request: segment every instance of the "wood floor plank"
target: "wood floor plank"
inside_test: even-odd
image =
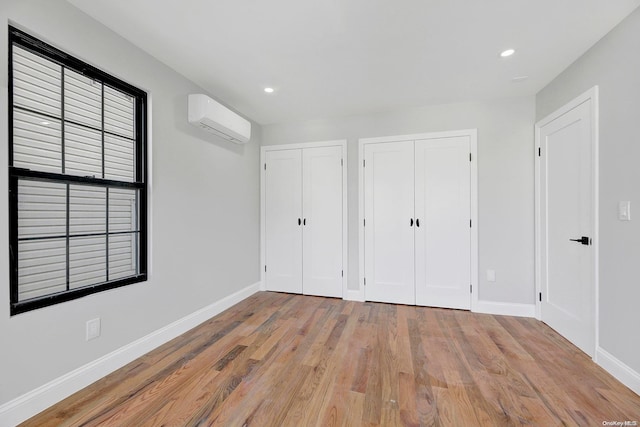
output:
[[[235,348],[241,337],[235,337],[230,334],[220,340],[220,346],[209,346],[200,353],[200,357],[194,357],[183,362],[178,366],[170,366],[171,372],[167,375],[165,370],[157,376],[158,380],[154,381],[127,397],[126,401],[117,406],[113,406],[107,411],[98,414],[90,420],[97,425],[101,424],[112,425],[136,425],[136,421],[145,419],[153,414],[163,406],[166,399],[173,399],[184,393],[184,389],[190,382],[199,380],[203,376],[218,376],[213,366],[228,354],[230,349]]]
[[[302,370],[291,370],[287,368],[289,364],[296,366],[302,364],[307,354],[307,350],[312,346],[308,343],[314,343],[318,338],[330,335],[332,328],[327,335],[321,334],[323,328],[314,327],[308,330],[303,334],[302,330],[292,329],[293,335],[292,341],[272,356],[274,361],[272,365],[265,364],[265,373],[260,375],[257,381],[251,384],[251,390],[242,387],[239,393],[246,393],[250,391],[254,402],[260,402],[256,405],[252,404],[253,408],[251,411],[244,409],[230,417],[229,414],[223,413],[221,417],[215,418],[216,425],[227,425],[229,418],[233,419],[246,418],[247,422],[259,420],[263,417],[264,412],[273,412],[282,410],[277,405],[277,399],[273,394],[269,394],[270,390],[276,394],[281,392],[279,384],[287,383],[301,375],[307,376],[309,370],[306,365]],[[314,298],[306,298],[302,305],[316,301],[316,311],[323,313],[319,319],[320,324],[326,325],[326,317],[335,312],[332,307],[328,307],[325,300]],[[296,323],[304,328],[308,328],[309,318],[315,318],[314,310],[307,307],[290,318],[294,320],[297,315],[301,321]],[[273,378],[277,378],[275,385]],[[268,357],[265,362],[270,362]],[[286,387],[281,388],[286,391]]]
[[[626,387],[620,387],[620,383],[598,366],[594,364],[588,356],[580,351],[563,338],[542,324],[531,319],[506,319],[498,319],[505,328],[518,337],[522,337],[523,347],[530,352],[539,347],[544,350],[539,352],[533,365],[527,367],[525,371],[533,388],[537,390],[540,400],[545,401],[549,412],[557,413],[564,422],[581,423],[585,420],[600,419],[605,420],[604,412],[610,418],[615,419],[625,413],[618,410],[621,409],[600,391],[605,390],[617,390],[611,399],[630,397],[622,406],[627,412],[629,419],[640,419],[640,403],[636,403],[634,410],[632,402],[637,402],[638,396]],[[559,410],[554,402],[561,400],[565,403]],[[572,391],[567,394],[567,389]]]
[[[433,388],[428,370],[428,366],[423,344],[423,337],[420,332],[418,320],[408,319],[408,325],[410,340],[410,351],[412,355],[414,370],[414,378],[416,389],[416,404],[420,423],[426,425],[432,425],[436,424],[438,417]]]
[[[505,361],[500,351],[486,334],[478,333],[471,322],[465,323],[460,317],[460,313],[451,313],[451,323],[457,322],[459,327],[449,328],[452,334],[454,346],[459,350],[461,364],[467,364],[468,371],[484,397],[484,401],[491,406],[496,422],[505,425],[517,425],[529,418],[526,414],[523,415],[517,397],[527,394],[527,390],[521,386],[522,381],[519,381],[517,376],[509,375]],[[459,365],[459,372],[463,372],[464,368]],[[475,351],[476,348],[483,348],[482,352]]]
[[[397,363],[399,372],[405,373],[413,376],[414,372],[413,364],[411,354],[408,350],[410,349],[410,345],[408,323],[408,319],[414,319],[415,307],[411,307],[402,305],[397,307],[398,311],[397,333],[398,337],[397,350]]]
[[[454,310],[367,303],[267,292],[260,292],[26,421],[23,426],[236,426],[419,426],[600,425],[606,420],[640,421],[640,397],[613,378],[577,348],[541,322],[532,319],[487,315]]]
[[[313,372],[307,379],[303,388],[296,401],[297,405],[291,408],[293,414],[298,410],[303,416],[297,417],[300,422],[296,422],[296,418],[285,418],[285,425],[310,425],[323,423],[323,414],[329,416],[325,421],[334,425],[339,424],[344,408],[341,402],[341,395],[346,392],[348,385],[351,381],[351,372],[343,370],[351,366],[351,362],[345,361],[350,339],[356,326],[356,319],[345,314],[342,310],[336,325],[324,346],[324,350]]]
[[[289,365],[293,365],[292,359],[296,354],[296,350],[306,337],[299,334],[297,329],[290,329],[283,336],[281,342],[274,346],[268,355],[262,359],[265,363],[256,367],[250,376],[243,381],[228,398],[226,403],[211,415],[211,425],[226,426],[236,424],[250,423],[255,418],[255,414],[265,402],[269,400],[272,395],[272,391],[282,387],[290,377],[283,374],[306,376],[306,367],[291,369]]]

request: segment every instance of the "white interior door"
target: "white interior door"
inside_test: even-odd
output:
[[[589,355],[593,356],[595,335],[594,314],[594,250],[590,240],[594,233],[593,210],[593,143],[591,111],[593,100],[587,101],[541,126],[539,130],[539,138],[541,150],[540,165],[540,240],[541,274],[541,319],[564,336]],[[584,235],[584,242],[571,240],[582,240]]]
[[[342,231],[342,146],[337,146],[306,148],[302,150],[303,178],[303,294],[336,297],[342,297],[342,244],[343,240]]]
[[[415,231],[416,265],[416,304],[420,305],[464,309],[471,309],[471,295],[470,290],[471,276],[471,256],[470,199],[471,193],[470,138],[466,136],[450,138],[439,138],[415,141],[415,180],[416,184],[415,203],[416,226]]]
[[[291,150],[267,151],[265,155],[266,168],[265,173],[265,286],[267,290],[296,293],[302,293],[302,151],[296,148]]]
[[[364,148],[364,188],[365,224],[364,228],[365,254],[365,300],[407,304],[415,304],[414,265],[414,141],[398,142],[367,144]]]

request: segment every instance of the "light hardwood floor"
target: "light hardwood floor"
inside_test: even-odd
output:
[[[621,384],[549,327],[533,319],[477,314],[461,311],[375,303],[359,303],[325,298],[261,292],[126,366],[24,423],[28,426],[293,426],[333,425],[366,426],[456,426],[561,425],[602,426],[604,421],[637,421],[640,426],[640,397]]]

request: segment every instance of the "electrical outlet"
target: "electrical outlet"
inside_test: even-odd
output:
[[[86,322],[86,339],[87,341],[98,338],[101,333],[101,318],[96,318]]]
[[[631,219],[631,210],[630,201],[620,201],[618,207],[618,219],[621,221],[630,221]]]
[[[486,273],[486,278],[488,282],[494,282],[496,281],[496,277],[495,270],[489,269],[488,269]]]

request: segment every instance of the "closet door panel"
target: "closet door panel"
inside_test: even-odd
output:
[[[342,297],[342,244],[343,240],[342,231],[342,147],[338,146],[307,148],[302,150],[303,179],[303,293],[309,295],[336,297]]]
[[[265,177],[265,286],[267,290],[296,293],[302,293],[302,160],[301,149],[292,150],[267,151],[265,155],[266,166]]]
[[[470,271],[471,265],[470,250],[471,240],[470,217],[470,198],[471,172],[469,156],[470,150],[470,138],[466,137],[442,138],[415,141],[416,197],[416,218],[420,224],[415,228],[416,248],[416,304],[449,308],[470,309],[471,300],[470,291]]]
[[[365,294],[366,300],[405,304],[415,304],[414,274],[414,229],[413,225],[414,211],[414,141],[367,144],[364,148],[365,164],[364,170],[365,234],[365,275],[366,281]]]

